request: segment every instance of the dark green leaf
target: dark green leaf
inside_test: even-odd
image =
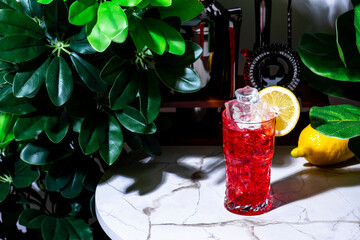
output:
[[[337,97],[360,101],[360,82],[337,81],[335,80],[319,76],[310,71],[306,66],[301,66],[301,76],[303,80],[305,80],[308,85],[317,90],[325,94]]]
[[[133,7],[139,4],[142,0],[111,0],[115,3],[121,6],[128,7]]]
[[[40,211],[41,210],[27,208],[22,211],[19,217],[19,224],[20,224],[30,229],[39,229],[41,228],[41,224],[44,219],[47,216]]]
[[[87,169],[92,169],[89,171],[87,171],[87,173],[83,181],[83,187],[87,190],[94,193],[101,177],[102,177],[103,173],[99,168],[96,162],[95,163],[94,161],[89,163],[89,166],[87,166]]]
[[[22,13],[14,11],[7,9],[0,9],[0,35],[6,36],[13,35],[20,35],[18,34],[32,36],[38,38],[42,38],[44,35],[43,31],[39,25],[29,17]]]
[[[157,64],[161,64],[161,65],[169,67],[169,68],[174,67],[178,68],[181,67],[187,67],[194,63],[196,60],[200,58],[203,52],[203,49],[197,44],[191,41],[185,41],[186,45],[185,52],[184,54],[180,56],[171,54],[166,54],[166,53],[161,56],[156,56],[155,60]]]
[[[16,10],[7,4],[0,1],[0,9],[5,9]]]
[[[170,7],[162,8],[158,8],[162,19],[163,18],[164,18],[172,16],[177,16],[181,18],[182,22],[192,19],[200,15],[204,8],[204,7],[200,1],[196,0],[172,0],[172,4]]]
[[[132,68],[125,68],[117,77],[114,84],[111,89],[109,94],[111,109],[114,110],[118,110],[122,109],[132,103],[136,96],[138,91],[139,81],[139,72]]]
[[[82,118],[80,118],[72,117],[72,130],[77,133],[80,133],[81,126],[84,119]]]
[[[183,55],[185,52],[185,42],[183,38],[179,32],[175,29],[164,22],[153,18],[144,18],[143,21],[147,24],[145,24],[149,30],[150,32],[154,28],[149,28],[149,26],[156,26],[156,28],[160,31],[164,38],[166,42],[166,48],[165,50],[170,53],[177,55]]]
[[[112,165],[117,159],[120,155],[123,147],[123,137],[122,130],[120,124],[116,118],[111,115],[108,115],[108,123],[107,136],[105,141],[101,146],[100,150],[100,154],[102,158],[108,165]]]
[[[130,132],[125,129],[124,134],[124,138],[126,139],[126,143],[130,148],[132,151],[136,151],[140,149],[142,146],[142,140],[140,136],[140,134],[135,134],[137,133]]]
[[[79,195],[81,192],[83,188],[83,180],[85,176],[86,175],[84,171],[81,170],[77,170],[68,184],[61,192],[62,196],[63,196],[66,198],[73,198]]]
[[[86,89],[77,87],[78,88],[75,88],[73,93],[71,97],[68,101],[65,106],[65,111],[74,117],[83,118],[89,115],[96,110],[97,105],[96,104],[94,97],[91,92]]]
[[[140,110],[142,114],[145,118],[147,123],[151,123],[155,120],[159,113],[161,102],[161,96],[158,81],[158,79],[154,77],[152,73],[150,71],[146,71],[145,76],[141,79],[140,84],[139,92],[140,100]]]
[[[95,205],[96,207],[95,202],[95,194],[93,194],[90,200],[90,209],[91,215],[92,217],[96,217],[96,209]]]
[[[7,83],[11,84],[12,85],[13,83],[13,79],[14,81],[15,75],[17,73],[13,72],[6,72],[3,76],[3,80]]]
[[[199,77],[195,71],[193,69],[189,68],[174,68],[170,69],[161,67],[157,67],[156,69],[156,73],[157,73],[161,81],[170,88],[178,92],[189,93],[198,91],[201,87],[201,81]]]
[[[42,230],[42,237],[46,240],[61,240],[68,239],[69,234],[66,227],[66,223],[64,219],[62,218],[58,218],[50,216],[46,216],[42,222],[41,228]]]
[[[128,27],[128,23],[126,15],[122,8],[120,6],[113,2],[108,1],[100,4],[97,14],[97,23],[102,33],[107,36],[111,39],[114,38]]]
[[[354,25],[356,33],[355,32],[356,38],[356,43],[359,54],[360,52],[360,4],[356,4],[355,6],[354,4]]]
[[[161,149],[161,147],[159,143],[155,137],[153,136],[155,135],[141,135],[142,144],[144,148],[144,149],[149,155],[154,156],[160,156],[162,152]]]
[[[25,140],[32,139],[39,135],[44,129],[44,125],[46,120],[46,117],[41,115],[37,115],[35,116],[26,116],[18,118],[14,126],[14,135],[16,140],[19,141]]]
[[[360,69],[356,69],[346,68],[340,59],[337,47],[335,36],[327,34],[321,33],[315,34],[304,34],[301,39],[298,48],[298,52],[301,59],[304,64],[313,72],[318,75],[340,81],[348,81],[355,82],[360,81]]]
[[[356,37],[354,25],[354,9],[339,16],[336,22],[336,28],[337,44],[340,57],[345,67],[350,68],[360,68],[360,55],[357,49],[356,42]]]
[[[72,164],[71,165],[71,160],[63,159],[62,159],[55,162],[54,163],[46,175],[45,182],[46,180],[46,186],[49,191],[55,191],[60,192],[65,186],[69,184],[73,177],[75,171]]]
[[[60,115],[49,116],[46,122],[45,123],[45,127],[44,129],[46,134],[52,142],[57,143],[59,143],[66,135],[69,129],[70,125],[70,120],[68,116],[65,112],[61,112]]]
[[[40,173],[38,169],[33,169],[30,165],[20,160],[17,160],[14,165],[15,171],[15,175],[13,179],[13,183],[16,188],[24,188],[29,186],[40,177]]]
[[[353,152],[357,159],[360,161],[360,137],[356,137],[349,139],[348,146],[351,152]]]
[[[46,75],[46,81],[45,79],[47,91],[51,101],[56,106],[60,106],[67,102],[71,95],[73,90],[73,83],[72,72],[70,67],[64,58],[60,57],[55,57],[51,62],[47,70]]]
[[[0,39],[0,60],[15,63],[19,63],[31,60],[37,57],[43,53],[47,50],[47,48],[44,43],[39,39],[31,36],[23,35],[11,35]]]
[[[24,161],[30,164],[35,165],[44,165],[52,162],[56,160],[61,158],[67,153],[64,147],[59,146],[59,144],[55,145],[49,145],[49,143],[41,140],[36,140],[27,144],[22,150],[20,154],[20,158]]]
[[[82,205],[79,203],[72,203],[71,206],[71,212],[67,215],[72,217],[74,216],[77,216],[81,210],[82,209]]]
[[[7,70],[12,70],[14,68],[13,65],[13,64],[7,62],[1,61],[0,62],[0,71]]]
[[[127,129],[132,132],[136,133],[145,134],[152,134],[156,132],[156,127],[154,123],[148,124],[147,124],[145,119],[141,113],[136,109],[132,107],[129,106],[125,108],[124,107],[123,111],[116,113],[116,116],[121,124]]]
[[[79,39],[73,38],[70,39],[70,44],[69,48],[73,50],[78,53],[83,54],[92,54],[96,52],[96,51],[91,45],[88,40],[86,36],[85,27],[81,29],[83,29],[78,35],[81,36],[83,31],[83,33],[84,37]],[[76,37],[77,35],[73,35]]]
[[[66,222],[66,227],[69,233],[69,239],[89,240],[92,240],[93,238],[92,232],[90,226],[83,220],[79,218],[69,217],[67,217],[65,218]]]
[[[21,4],[23,9],[26,14],[33,18],[37,17],[39,19],[42,17],[43,13],[43,5],[40,4],[36,1],[38,0],[21,0],[19,1]]]
[[[69,9],[69,22],[72,24],[81,26],[86,24],[93,20],[96,16],[98,7],[98,4],[96,0],[90,0],[88,1],[76,1],[72,3]]]
[[[18,115],[19,114],[24,114],[33,112],[37,109],[29,103],[27,99],[23,98],[17,98],[13,95],[12,90],[10,85],[8,85],[0,90],[0,111]]]
[[[92,47],[98,51],[98,52],[102,52],[106,50],[110,45],[111,43],[111,39],[104,34],[102,33],[96,20],[97,19],[95,19],[87,24],[86,25],[86,30],[87,38]]]
[[[38,90],[39,90],[45,80],[47,70],[50,62],[50,58],[48,58],[38,69],[33,72],[20,72],[16,73],[13,83],[13,91],[15,96],[19,98],[22,97],[33,97],[34,93]]]
[[[15,138],[13,132],[13,128],[16,121],[18,117],[12,114],[9,114],[4,112],[0,114],[0,149],[2,149]]]
[[[118,57],[114,56],[108,61],[102,70],[100,74],[100,77],[103,82],[107,83],[112,85],[115,81],[115,80],[119,73],[129,66],[129,61],[122,59]]]
[[[10,188],[11,186],[9,182],[0,182],[0,203],[6,198],[10,191]]]
[[[22,10],[21,6],[18,1],[8,0],[1,0],[0,2],[2,7],[3,5],[4,7],[3,6],[2,8],[15,10],[20,11]],[[6,8],[5,6],[6,5]]]
[[[68,22],[68,8],[66,4],[63,0],[53,0],[52,2],[44,7],[44,17],[47,30],[52,36],[60,36],[58,35],[63,34],[65,35],[69,32],[70,28],[70,24]]]
[[[146,8],[150,3],[150,0],[142,0],[136,7],[140,9]]]
[[[310,111],[310,116],[311,126],[318,131],[323,134],[328,136],[346,139],[355,137],[360,136],[360,108],[350,105],[344,104],[346,105],[333,105],[322,107],[312,107]]]
[[[94,116],[86,117],[81,126],[81,128],[79,138],[79,144],[84,154],[87,155],[95,152],[100,149],[100,147],[103,143],[105,141],[106,135],[105,136],[107,126],[106,119],[106,117],[102,115],[96,115]]]
[[[146,45],[145,40],[143,36],[144,32],[147,31],[140,20],[136,19],[134,16],[130,15],[128,21],[129,19],[129,27],[133,27],[131,28],[130,29],[130,35],[136,48],[138,51],[142,50],[145,46]]]
[[[82,58],[77,54],[73,52],[70,56],[71,60],[73,63],[80,77],[87,87],[94,92],[105,92],[107,89],[107,85],[103,82],[100,79],[100,70],[89,63]]]

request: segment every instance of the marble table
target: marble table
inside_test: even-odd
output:
[[[225,186],[225,165],[221,146],[206,146],[196,147],[169,146],[163,148],[162,157],[147,157],[139,153],[133,153],[128,162],[118,163],[106,172],[97,187],[95,197],[96,213],[101,226],[111,239],[116,240],[237,240],[257,239],[264,240],[270,239],[279,240],[285,239],[298,240],[360,239],[360,164],[355,160],[331,167],[321,168],[309,165],[303,158],[294,159],[290,155],[291,146],[276,146],[272,165],[271,184],[273,194],[274,208],[269,212],[256,216],[241,216],[230,213],[223,206]]]

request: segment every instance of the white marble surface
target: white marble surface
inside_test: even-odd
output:
[[[271,183],[275,207],[270,212],[256,216],[241,216],[230,213],[223,206],[225,186],[225,168],[222,150],[220,146],[185,147],[175,146],[173,147],[163,147],[163,156],[154,158],[148,157],[138,161],[134,159],[128,164],[114,166],[106,172],[97,187],[95,196],[97,217],[105,232],[114,240],[238,240],[269,239],[280,240],[284,239],[299,240],[360,239],[360,165],[356,160],[334,167],[320,168],[311,166],[302,158],[295,159],[290,156],[291,146],[276,146],[273,160],[271,178]]]

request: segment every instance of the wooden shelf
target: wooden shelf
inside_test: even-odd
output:
[[[205,98],[196,94],[179,94],[164,99],[161,107],[175,109],[175,111],[165,112],[161,112],[172,122],[172,126],[165,130],[161,130],[157,133],[160,144],[165,145],[222,145],[222,134],[221,113],[225,103],[228,99]],[[309,118],[308,113],[311,107],[316,106],[324,106],[329,104],[328,97],[305,84],[301,83],[294,91],[295,95],[298,97],[301,104],[301,115],[298,124],[292,132],[283,137],[276,138],[276,145],[296,145],[298,137],[302,129],[309,124]]]
[[[209,99],[211,100],[192,100],[174,101],[164,102],[162,105],[163,108],[193,108],[197,107],[202,108],[223,108],[226,101],[227,100],[220,100],[212,99],[214,100]]]

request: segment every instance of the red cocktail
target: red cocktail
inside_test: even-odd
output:
[[[270,190],[270,172],[271,162],[274,151],[275,117],[263,122],[253,123],[235,122],[224,110],[223,115],[223,149],[225,157],[226,169],[226,195],[224,204],[227,210],[236,214],[249,215],[255,215],[263,213],[270,210],[272,205]]]

